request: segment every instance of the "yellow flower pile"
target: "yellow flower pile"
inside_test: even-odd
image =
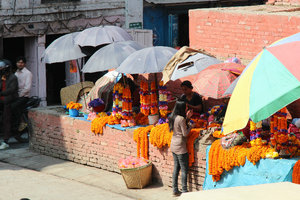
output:
[[[67,109],[74,109],[78,110],[82,108],[82,104],[73,102],[72,100],[71,102],[69,102],[66,106]]]
[[[275,150],[266,145],[259,146],[255,146],[251,147],[250,143],[245,143],[242,145],[238,145],[233,147],[229,149],[223,149],[220,140],[216,140],[211,146],[209,153],[209,174],[212,175],[212,179],[216,182],[220,180],[222,174],[225,170],[227,171],[231,170],[234,166],[242,166],[246,163],[246,158],[255,165],[259,160],[268,156],[276,156]]]
[[[96,134],[102,134],[103,132],[103,128],[108,122],[110,118],[110,116],[105,116],[103,117],[96,117],[91,123],[91,131]]]

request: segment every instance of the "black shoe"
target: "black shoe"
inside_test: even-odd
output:
[[[20,143],[26,143],[27,141],[28,140],[24,139],[19,135],[14,136],[14,138]]]
[[[180,196],[182,194],[179,190],[178,192],[173,192],[173,196],[176,197]]]

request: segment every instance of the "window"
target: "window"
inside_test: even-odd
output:
[[[54,3],[60,3],[75,2],[80,2],[80,0],[41,0],[41,4]]]

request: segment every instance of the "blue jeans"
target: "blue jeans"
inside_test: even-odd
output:
[[[188,165],[188,157],[189,157],[188,153],[182,154],[178,154],[172,153],[173,155],[174,163],[174,167],[172,180],[172,184],[173,192],[175,193],[179,191],[178,188],[178,180],[179,172],[181,169],[181,176],[182,188],[182,192],[188,192],[187,189],[187,183]]]

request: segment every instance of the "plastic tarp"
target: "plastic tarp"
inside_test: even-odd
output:
[[[271,183],[283,182],[287,181],[288,182],[292,182],[292,175],[293,167],[300,158],[286,159],[262,159],[254,165],[246,159],[246,162],[244,166],[236,167],[229,171],[230,172],[225,171],[221,176],[221,180],[217,182],[212,182],[212,176],[208,174],[208,158],[210,147],[209,145],[206,150],[206,173],[203,188],[205,190],[221,188],[241,186],[245,186],[262,184]]]

